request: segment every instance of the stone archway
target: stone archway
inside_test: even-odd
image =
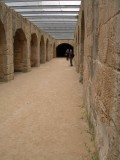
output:
[[[48,54],[49,48],[49,40],[47,38],[46,45],[46,61],[50,60],[49,59],[49,52]]]
[[[34,32],[31,36],[31,53],[30,57],[31,67],[33,67],[37,66],[38,58],[38,43],[37,36]]]
[[[65,57],[65,53],[67,49],[72,49],[73,51],[73,46],[69,45],[71,44],[65,43],[61,43],[63,44],[58,45],[56,49],[56,56],[59,57]]]
[[[27,61],[26,63],[27,47],[27,40],[24,33],[22,29],[17,29],[16,33],[15,31],[14,42],[14,71],[16,72],[25,71],[26,65]]]
[[[4,26],[0,20],[0,81],[4,81],[5,79],[5,72],[4,74],[5,65],[6,65],[8,64],[4,64],[4,57],[6,54],[6,38],[5,33]]]
[[[45,61],[45,48],[44,37],[42,35],[40,42],[40,63],[44,63]]]

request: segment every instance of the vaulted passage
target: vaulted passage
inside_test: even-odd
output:
[[[25,59],[27,58],[25,57],[27,52],[27,41],[24,33],[22,29],[18,29],[15,34],[14,41],[14,69],[15,73],[17,71],[24,71],[25,66],[26,62]]]
[[[58,45],[56,49],[56,57],[65,57],[65,53],[67,49],[72,49],[73,51],[73,47],[69,44],[65,43],[61,43],[63,44]]]
[[[6,53],[6,40],[4,27],[1,21],[0,22],[0,81],[4,81],[4,68],[5,70],[4,66],[5,68],[4,63],[4,57]]]
[[[44,63],[45,61],[45,44],[43,36],[42,35],[40,42],[40,63]]]
[[[31,53],[30,57],[31,67],[33,67],[37,66],[38,59],[37,55],[38,55],[37,51],[38,53],[38,49],[37,46],[38,48],[38,43],[36,34],[35,33],[31,35]]]
[[[0,82],[0,160],[99,160],[120,160],[120,0],[42,0],[38,1],[34,0],[0,0],[0,81],[11,81],[7,83]],[[73,67],[69,62],[73,59],[65,58],[65,53],[68,48],[74,51]],[[14,73],[18,71],[30,72],[26,74]],[[38,68],[30,68],[38,66]],[[91,141],[93,138],[95,141]]]

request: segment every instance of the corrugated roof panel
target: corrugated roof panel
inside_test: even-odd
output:
[[[0,0],[5,3],[10,7],[23,16],[42,29],[46,32],[47,32],[52,36],[57,39],[73,39],[75,27],[77,19],[77,14],[78,16],[81,2],[80,0],[43,0],[45,1],[37,0],[28,0],[26,3],[26,0]]]

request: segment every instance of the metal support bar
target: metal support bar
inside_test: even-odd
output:
[[[60,33],[73,33],[74,30],[69,31],[65,30],[60,31],[62,30],[56,31],[52,30],[54,31],[44,30],[46,32],[53,33],[57,33],[55,32]]]
[[[51,24],[55,23],[53,24],[60,23],[72,23],[76,24],[77,20],[78,19],[72,19],[68,18],[64,19],[60,18],[62,19],[49,19],[49,16],[47,20],[47,18],[45,19],[38,18],[32,17],[28,17],[31,22],[35,22],[46,23],[50,24],[51,21]]]
[[[64,14],[70,14],[70,15],[74,14],[72,15],[76,14],[77,16],[78,12],[79,11],[61,11],[63,12],[59,11],[29,11],[25,10],[27,11],[17,11],[18,13],[26,15],[24,14],[42,14],[38,16],[44,16],[49,15],[50,17],[52,13],[52,17],[54,13],[54,17],[56,15],[57,17],[58,13],[61,17],[63,13]],[[63,14],[63,16],[64,16],[64,15]]]
[[[54,9],[55,7],[55,9],[59,8],[57,9],[62,8],[60,9],[68,8],[75,9],[80,8],[80,5],[53,5],[55,4],[51,5],[36,5],[38,4],[34,5],[29,5],[31,6],[26,5],[22,6],[24,5],[18,6],[16,3],[16,6],[9,6],[13,9],[27,9],[25,10],[30,9]]]
[[[32,15],[34,16],[28,15],[22,15],[25,17],[29,19],[38,19],[36,18],[44,19],[46,22],[46,18],[50,23],[50,20],[56,19],[56,21],[59,21],[61,18],[61,22],[63,20],[64,21],[65,20],[66,22],[66,19],[70,20],[74,19],[73,20],[77,17],[75,16],[67,15],[69,16],[61,15],[57,16],[59,15],[54,16],[56,15],[52,16],[54,15],[49,16],[47,15],[48,16],[43,15],[45,16],[41,15]]]
[[[17,0],[19,1],[15,0],[1,0],[1,2],[9,3],[18,2],[26,2],[26,0]],[[36,2],[49,1],[57,1],[55,0],[36,0]],[[35,2],[35,0],[27,0],[27,2]],[[72,0],[60,0],[63,1],[74,1]],[[76,1],[81,1],[79,0],[73,0]]]

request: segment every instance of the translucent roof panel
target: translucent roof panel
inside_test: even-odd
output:
[[[77,16],[79,13],[79,12],[81,1],[79,0],[37,0],[38,1],[33,0],[0,0],[5,3],[9,6],[9,7],[13,9],[24,17],[46,32],[47,32],[52,36],[57,39],[73,39],[75,28],[77,20]]]

